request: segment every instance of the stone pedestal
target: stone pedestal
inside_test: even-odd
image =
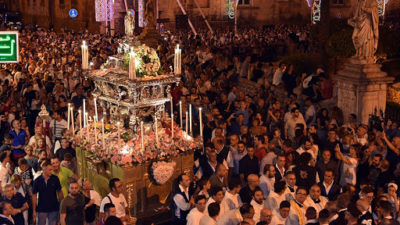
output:
[[[337,81],[338,91],[338,107],[342,109],[345,118],[347,119],[349,114],[353,113],[357,115],[358,121],[367,125],[368,121],[369,115],[374,113],[375,108],[379,113],[379,110],[385,111],[386,103],[387,84],[392,82],[395,78],[388,77],[386,73],[381,70],[381,64],[370,63],[355,59],[351,59],[344,64],[344,68],[335,75],[335,80]]]
[[[161,36],[159,32],[154,28],[156,27],[149,26],[144,29],[139,38],[141,42],[142,43],[146,44],[148,46],[153,48],[157,48],[158,42],[161,38]]]

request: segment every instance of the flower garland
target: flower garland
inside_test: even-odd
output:
[[[89,124],[83,131],[79,131],[75,138],[75,143],[80,146],[84,150],[94,153],[94,156],[99,160],[109,160],[113,163],[121,166],[140,163],[144,163],[144,162],[177,155],[181,152],[197,149],[202,147],[202,143],[200,140],[194,139],[188,136],[180,129],[178,125],[174,125],[174,140],[171,139],[171,132],[170,121],[161,121],[163,126],[158,129],[159,143],[160,143],[157,147],[155,133],[152,129],[144,133],[144,150],[142,149],[141,144],[140,134],[135,133],[131,130],[120,128],[120,138],[118,138],[118,130],[116,126],[112,124],[105,124],[105,150],[103,147],[102,142],[101,124]],[[97,136],[97,144],[95,141],[95,136]],[[86,135],[88,131],[91,135]]]
[[[169,161],[156,161],[152,163],[150,167],[152,177],[155,181],[157,184],[161,185],[166,183],[172,176],[174,172],[176,164],[175,161],[167,162]]]
[[[133,50],[135,54],[136,74],[137,77],[154,77],[163,73],[161,65],[160,60],[155,49],[149,47],[143,44],[138,46],[133,47]],[[123,62],[124,60],[123,66],[126,70],[129,66],[129,59],[130,57],[129,52],[125,52]]]

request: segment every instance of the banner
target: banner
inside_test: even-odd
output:
[[[145,9],[145,5],[144,0],[138,0],[138,23],[139,27],[143,27],[145,26],[144,15]]]

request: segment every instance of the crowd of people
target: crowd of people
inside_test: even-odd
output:
[[[204,110],[204,150],[195,151],[194,174],[180,174],[172,198],[175,224],[207,225],[266,224],[310,224],[397,224],[399,208],[398,188],[400,172],[399,163],[400,133],[395,122],[386,121],[378,126],[361,125],[355,115],[343,115],[340,109],[334,106],[335,98],[334,83],[321,67],[312,73],[295,70],[294,66],[284,62],[274,63],[291,48],[306,52],[314,51],[309,39],[309,27],[289,26],[279,26],[260,29],[243,29],[236,36],[230,31],[201,32],[196,36],[187,33],[167,34],[159,43],[157,50],[165,71],[173,64],[174,47],[178,42],[183,48],[182,82],[171,90],[177,118],[180,101],[185,112],[192,103],[194,127],[199,127],[198,111],[201,106]],[[20,30],[20,62],[16,64],[2,64],[0,72],[0,163],[0,224],[26,225],[35,223],[39,225],[72,224],[120,224],[127,221],[129,214],[121,180],[114,178],[109,181],[110,193],[103,198],[94,190],[89,180],[78,176],[75,147],[66,131],[67,103],[72,103],[75,109],[82,108],[82,99],[87,99],[88,112],[93,112],[92,97],[93,84],[82,76],[80,43],[84,39],[89,43],[92,68],[98,68],[118,49],[118,38],[99,34],[60,32],[34,27]],[[256,95],[251,95],[240,87],[243,79],[253,81]],[[50,118],[42,118],[39,113],[43,104],[50,113]]]

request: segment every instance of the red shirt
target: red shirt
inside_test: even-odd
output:
[[[265,148],[261,147],[262,148],[257,148],[254,153],[255,157],[257,158],[260,163],[261,161],[266,154],[267,154]]]

